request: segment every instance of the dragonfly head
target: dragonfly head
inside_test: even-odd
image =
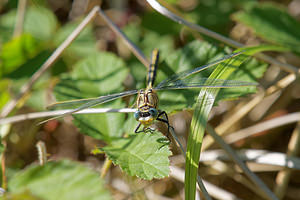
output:
[[[139,110],[134,113],[134,115],[135,119],[145,126],[150,126],[156,119],[158,115],[158,110],[154,108],[151,108],[147,111],[141,111]]]

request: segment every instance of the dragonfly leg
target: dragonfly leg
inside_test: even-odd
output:
[[[145,132],[149,132],[152,133],[156,130],[149,127],[146,128],[145,129],[144,127],[143,132],[147,133]]]
[[[141,123],[139,123],[134,132],[137,133],[143,132],[143,129],[142,131],[138,131],[139,127],[140,129]]]
[[[156,120],[166,123],[168,127],[168,132],[167,136],[170,141],[169,134],[170,133],[169,129],[174,127],[170,126],[168,117],[166,112],[164,111],[163,111],[159,113],[157,119]],[[159,117],[164,115],[165,116],[165,120],[164,118],[161,118]]]
[[[134,132],[137,133],[141,133],[142,132],[146,133],[147,132],[151,132],[151,134],[154,130],[148,127],[145,127],[141,130],[137,130],[140,128],[141,124],[142,123],[139,123]]]

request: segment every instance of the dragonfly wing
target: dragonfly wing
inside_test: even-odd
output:
[[[162,86],[173,82],[179,80],[183,79],[190,76],[191,75],[197,73],[206,69],[214,66],[221,63],[226,60],[230,59],[242,54],[244,52],[242,51],[243,52],[239,52],[231,54],[230,54],[220,59],[208,64],[195,68],[191,70],[184,71],[174,75],[164,80],[158,84],[157,88],[164,87]]]
[[[95,97],[97,98],[92,98],[73,100],[57,102],[53,104],[47,106],[47,109],[50,110],[65,109],[78,107],[82,105],[91,101],[99,99],[99,97]]]
[[[113,94],[105,96],[101,96],[97,98],[92,99],[74,100],[75,101],[70,103],[80,102],[80,100],[83,104],[77,108],[68,112],[65,113],[59,116],[51,118],[41,122],[40,124],[44,123],[51,120],[63,117],[67,115],[69,115],[85,109],[91,107],[108,102],[122,97],[133,95],[138,93],[138,90],[130,90],[132,91],[127,91],[120,93]],[[62,102],[62,104],[64,104],[66,106],[68,102]],[[57,106],[61,103],[57,103],[56,106]]]
[[[178,89],[207,88],[225,88],[240,87],[251,86],[255,86],[258,84],[257,83],[241,81],[233,80],[212,79],[208,78],[203,78],[194,77],[190,78],[187,78],[182,80],[178,80],[171,82],[167,82],[156,87],[155,90],[167,90]]]

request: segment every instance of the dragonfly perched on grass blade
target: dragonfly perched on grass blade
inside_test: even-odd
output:
[[[173,75],[161,82],[155,87],[154,84],[156,76],[159,57],[159,50],[154,49],[151,56],[151,60],[147,75],[147,88],[140,90],[133,90],[87,99],[81,99],[69,101],[59,102],[48,107],[54,109],[78,105],[80,106],[62,115],[43,121],[42,123],[47,121],[75,113],[84,109],[108,102],[127,96],[138,94],[136,102],[137,111],[133,114],[135,118],[139,123],[135,130],[135,133],[146,131],[154,122],[156,120],[164,122],[170,128],[168,117],[166,112],[158,109],[159,103],[159,99],[156,91],[201,88],[227,88],[247,86],[255,86],[256,83],[245,82],[241,81],[203,78],[196,77],[192,75],[228,60],[225,64],[229,65],[231,59],[242,54],[241,52],[231,54],[213,62],[191,70],[189,70]],[[139,131],[140,125],[143,125],[143,129]]]

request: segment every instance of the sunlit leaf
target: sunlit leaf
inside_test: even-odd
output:
[[[186,14],[186,18],[193,22],[202,26],[210,30],[212,30],[222,34],[228,34],[230,26],[230,20],[229,16],[234,12],[238,3],[241,3],[238,1],[232,4],[232,0],[216,0],[214,1],[199,1],[198,5],[196,7]]]
[[[40,7],[34,6],[26,8],[26,11],[24,19],[24,33],[27,33],[33,36],[36,40],[46,41],[51,39],[57,27],[57,21],[55,16],[49,9],[39,6]],[[15,22],[16,14],[16,10],[13,10],[0,17],[0,42],[7,41],[11,39],[16,21]]]
[[[126,77],[128,72],[123,61],[112,53],[99,52],[89,56],[78,63],[74,66],[74,70],[72,72],[61,75],[61,81],[56,86],[54,90],[55,95],[58,101],[95,97],[107,95],[109,94],[123,91],[122,84]],[[82,115],[75,116],[75,124],[80,127],[83,133],[98,139],[102,139],[108,142],[110,141],[111,137],[121,136],[122,130],[122,124],[125,119],[125,114],[109,113],[111,114],[104,114]],[[126,105],[119,100],[108,105],[100,105],[102,106],[118,108],[124,108]]]
[[[97,51],[96,45],[96,41],[95,37],[92,32],[92,28],[91,26],[87,26],[78,36],[64,52],[64,55],[66,55],[71,58],[76,59],[80,58],[85,57],[92,54]],[[54,42],[56,46],[59,46],[75,29],[75,28],[80,24],[76,22],[72,22],[68,24],[67,24],[60,28],[56,34],[55,35]]]
[[[20,36],[15,38],[4,44],[1,50],[0,55],[1,62],[0,65],[2,76],[9,73],[14,71],[28,60],[32,58],[38,53],[40,49],[38,44],[36,40],[30,35],[26,34],[24,34]]]
[[[10,94],[8,89],[9,83],[9,81],[5,80],[1,80],[0,83],[0,109],[8,102],[10,98]]]
[[[146,29],[153,31],[161,35],[167,35],[178,34],[181,27],[180,26],[180,25],[167,18],[163,16],[157,12],[148,12],[143,16],[141,25]],[[155,22],[159,22],[160,23],[155,23]]]
[[[99,114],[92,114],[78,115],[74,115],[74,123],[80,130],[83,133],[97,139],[103,140],[109,143],[110,142],[115,138],[113,137],[121,137],[123,133],[123,129],[125,120],[125,114],[123,113],[101,113]],[[122,100],[117,100],[109,104],[106,104],[107,107],[124,108],[125,104],[120,101]],[[133,132],[134,129],[130,130]]]
[[[29,33],[35,38],[40,40],[45,41],[52,39],[55,32],[57,28],[57,21],[56,17],[51,10],[48,9],[44,7],[38,6],[32,6],[34,7],[30,7],[26,10],[26,14],[24,24],[24,31],[25,33]]]
[[[105,200],[107,199],[111,199],[107,189],[103,186],[103,182],[100,178],[98,173],[81,164],[69,161],[61,161],[57,162],[50,162],[42,166],[38,166],[34,165],[29,167],[18,173],[13,177],[9,180],[8,187],[10,193],[14,194],[18,194],[22,193],[27,192],[37,197],[47,200],[58,200],[56,199],[65,200],[78,200],[87,199],[92,200],[101,199]]]
[[[116,139],[109,145],[103,148],[103,150],[114,164],[120,165],[121,169],[127,173],[132,176],[137,176],[144,179],[150,180],[154,178],[163,178],[168,176],[170,170],[169,167],[169,160],[168,158],[171,154],[168,145],[169,142],[168,139],[157,132],[152,133],[140,133],[134,136],[130,136],[129,138]]]
[[[300,23],[294,18],[288,14],[287,10],[278,5],[270,3],[261,3],[257,4],[254,4],[254,6],[250,6],[247,10],[236,13],[233,17],[236,20],[249,26],[254,30],[256,34],[263,38],[264,40],[284,46],[289,48],[295,52],[300,53],[300,33],[299,31],[300,27]]]

